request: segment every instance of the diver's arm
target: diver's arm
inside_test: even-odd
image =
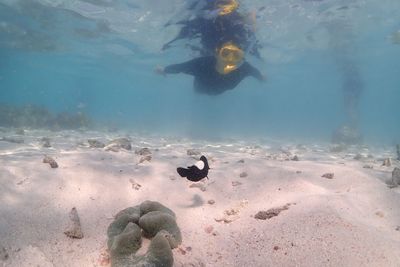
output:
[[[195,59],[182,63],[169,65],[164,68],[164,73],[167,74],[186,73],[184,74],[194,75],[198,66],[198,60],[196,59]]]

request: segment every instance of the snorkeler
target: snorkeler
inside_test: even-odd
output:
[[[237,0],[216,0],[207,2],[201,11],[196,11],[195,17],[190,19],[180,21],[175,23],[183,25],[177,36],[170,41],[163,45],[162,50],[169,49],[174,42],[182,39],[186,39],[190,40],[200,38],[201,49],[194,47],[197,50],[199,50],[201,55],[205,56],[212,55],[216,49],[226,42],[231,41],[239,45],[250,54],[260,58],[258,50],[260,46],[255,35],[255,18],[243,15],[237,11],[239,5]],[[169,22],[166,26],[170,25]]]
[[[242,80],[248,76],[252,76],[260,81],[264,81],[265,77],[261,72],[244,60],[244,51],[231,42],[228,42],[219,49],[217,49],[217,54],[213,56],[206,56],[197,58],[183,63],[170,65],[164,68],[157,68],[156,72],[160,74],[170,74],[183,73],[195,76],[194,77],[194,88],[196,92],[211,95],[216,95],[221,94],[226,91],[234,89]]]

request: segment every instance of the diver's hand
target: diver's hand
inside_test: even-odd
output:
[[[155,69],[154,70],[154,71],[156,74],[166,76],[166,74],[164,70],[164,67],[163,67],[159,65],[157,65]]]

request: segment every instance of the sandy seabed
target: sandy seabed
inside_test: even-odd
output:
[[[183,138],[148,136],[131,133],[115,133],[66,131],[56,132],[26,130],[23,135],[17,136],[14,130],[3,129],[0,136],[22,140],[24,144],[0,140],[0,266],[109,266],[107,251],[107,228],[116,213],[125,208],[137,205],[146,200],[158,201],[174,211],[183,237],[183,243],[174,251],[174,266],[253,266],[400,266],[400,188],[389,188],[386,183],[391,179],[393,169],[400,166],[398,161],[392,159],[392,166],[381,166],[385,158],[394,157],[392,148],[383,148],[353,147],[340,152],[331,152],[330,144],[302,144],[276,141],[250,142],[235,140],[220,142],[195,141]],[[190,182],[176,174],[176,167],[192,165],[199,156],[188,156],[188,149],[195,149],[208,157],[210,165],[209,179],[198,183]],[[129,136],[133,149],[115,152],[89,147],[87,139],[95,139],[105,143],[115,138]],[[77,209],[85,238],[72,239],[63,234],[69,223],[69,213],[73,207]],[[264,220],[256,219],[258,212],[280,207],[286,207],[277,216]],[[151,161],[140,162],[142,157],[134,151],[147,147],[151,152]],[[55,159],[60,167],[54,169],[42,162],[45,154]],[[42,147],[41,137],[50,137],[51,148]],[[326,173],[334,173],[332,180],[321,176]]]

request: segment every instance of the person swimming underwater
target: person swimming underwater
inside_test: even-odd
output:
[[[234,89],[242,80],[248,76],[252,76],[260,81],[264,81],[265,79],[264,75],[258,70],[247,62],[244,60],[244,51],[232,42],[227,42],[218,49],[215,56],[206,56],[193,59],[183,63],[169,65],[164,68],[159,67],[155,69],[158,74],[172,74],[183,73],[195,76],[194,77],[194,88],[196,92],[211,95],[218,95],[228,90]]]

